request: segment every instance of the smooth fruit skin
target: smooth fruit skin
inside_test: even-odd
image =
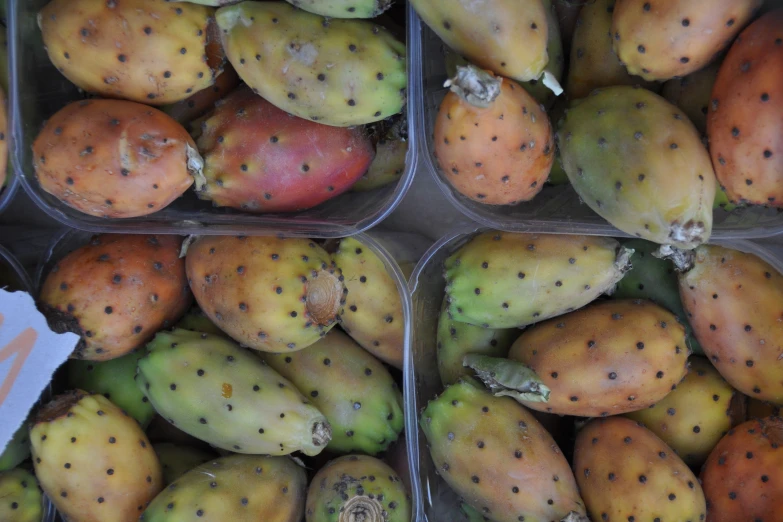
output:
[[[615,52],[631,74],[642,76],[646,80],[666,80],[676,77],[683,77],[702,68],[712,61],[716,54],[726,47],[752,17],[764,0],[712,0],[696,3],[686,0],[661,1],[639,0],[617,0],[614,10],[611,32]]]
[[[575,476],[592,520],[622,520],[651,521],[656,520],[703,521],[707,511],[704,493],[697,478],[680,458],[662,441],[653,433],[638,423],[622,417],[612,417],[605,419],[593,419],[577,435],[573,464]]]
[[[291,4],[301,9],[330,18],[373,18],[383,13],[393,4],[393,0],[286,0]]]
[[[288,352],[305,348],[324,336],[335,324],[343,309],[345,290],[340,272],[324,249],[308,239],[267,237],[235,237],[203,236],[189,246],[186,258],[188,279],[199,307],[214,324],[243,345],[262,351],[277,353]]]
[[[721,185],[725,188],[731,202],[783,207],[783,120],[780,116],[783,111],[783,89],[779,72],[783,66],[783,9],[775,9],[754,22],[738,37],[721,66],[712,93],[707,127],[713,164]]]
[[[216,453],[193,447],[162,442],[152,444],[161,463],[163,475],[163,479],[165,486],[170,484],[189,471],[206,462],[216,458]]]
[[[549,413],[590,417],[616,415],[649,407],[667,396],[687,373],[688,350],[685,343],[684,329],[670,312],[647,300],[618,300],[600,302],[579,310],[542,323],[522,333],[510,349],[508,358],[525,364],[534,370],[551,392],[548,402],[522,402],[529,408]]]
[[[411,518],[411,500],[400,478],[393,469],[383,462],[373,457],[357,455],[348,455],[329,461],[313,478],[307,492],[305,522],[337,522],[359,520],[393,522],[409,522]]]
[[[13,469],[27,459],[30,455],[30,445],[27,422],[25,421],[14,433],[11,439],[6,445],[0,456],[0,471],[7,471]]]
[[[219,8],[216,17],[226,55],[242,80],[268,101],[285,111],[300,117],[331,126],[346,127],[379,121],[400,112],[406,100],[407,81],[405,44],[401,43],[386,29],[369,21],[330,19],[301,10],[282,2],[246,1],[235,5]]]
[[[64,518],[80,522],[124,522],[136,519],[163,487],[161,465],[148,439],[135,420],[101,395],[75,390],[60,395],[42,409],[33,420],[30,434],[35,472],[43,489]]]
[[[194,123],[207,112],[212,109],[219,100],[225,97],[231,92],[240,84],[240,80],[236,72],[230,64],[226,63],[223,71],[215,80],[215,84],[194,93],[182,101],[167,105],[161,108],[164,112],[183,125]]]
[[[550,172],[554,158],[554,141],[552,127],[542,106],[524,89],[514,81],[495,76],[472,66],[458,67],[457,75],[451,82],[451,89],[442,101],[435,121],[434,138],[434,152],[440,169],[454,189],[472,200],[489,205],[510,205],[530,200],[540,192]],[[475,97],[480,94],[481,90],[490,89],[492,96],[477,103]]]
[[[680,276],[680,291],[683,304],[695,333],[706,354],[724,378],[737,390],[753,398],[783,404],[783,386],[779,369],[782,350],[783,324],[780,319],[783,302],[783,276],[771,265],[755,255],[716,245],[704,245],[695,249],[694,267]]]
[[[709,156],[695,127],[680,110],[661,97],[644,89],[625,86],[616,86],[594,91],[591,96],[572,103],[560,125],[557,137],[564,169],[581,199],[594,211],[614,226],[630,235],[658,243],[689,249],[709,240],[712,229],[712,208],[716,192],[716,179]]]
[[[450,386],[437,398],[429,402],[420,417],[420,426],[429,444],[430,453],[438,473],[456,493],[472,506],[496,522],[516,522],[524,515],[525,521],[544,522],[562,519],[572,511],[583,515],[585,511],[572,473],[565,458],[551,436],[526,408],[507,397],[494,397],[471,380],[464,380]]]
[[[171,332],[159,332],[148,346],[149,353],[139,361],[136,382],[158,412],[171,423],[183,431],[218,448],[238,453],[284,455],[300,450],[307,455],[318,455],[332,437],[328,421],[318,409],[309,403],[296,387],[250,352],[227,339],[196,332],[176,330]]]
[[[102,234],[94,236],[88,244],[72,252],[59,261],[45,278],[39,298],[51,326],[57,332],[74,332],[82,337],[71,358],[104,361],[119,357],[143,345],[159,330],[170,326],[187,310],[193,299],[187,286],[184,261],[178,257],[182,239],[175,236]]]
[[[710,455],[701,472],[701,479],[709,507],[706,522],[734,522],[740,520],[762,520],[766,522],[781,522],[780,500],[783,496],[783,483],[780,478],[783,467],[783,453],[780,448],[783,443],[783,420],[777,416],[745,422],[731,430],[721,440]]]
[[[199,188],[198,196],[202,199],[211,200],[216,207],[230,207],[256,213],[287,212],[309,209],[348,190],[368,169],[375,155],[371,141],[362,127],[336,128],[299,118],[279,109],[256,94],[248,86],[242,86],[223,99],[201,123],[198,147],[204,159],[206,184]]]
[[[642,423],[671,447],[686,464],[698,469],[721,438],[731,427],[734,420],[732,405],[736,392],[720,375],[714,367],[703,357],[691,357],[689,361],[691,367],[689,372],[677,388],[660,401],[648,408],[625,414],[628,418]]]
[[[228,522],[301,522],[306,492],[306,475],[304,469],[292,459],[284,457],[232,455],[204,463],[183,475],[157,496],[140,518],[138,522]]]
[[[210,320],[198,306],[194,305],[173,327],[197,332],[211,334],[224,337],[229,337],[213,323]]]
[[[214,38],[214,9],[186,3],[172,4],[162,0],[128,0],[107,2],[103,0],[52,0],[38,14],[38,24],[42,32],[44,45],[54,66],[72,82],[85,91],[112,98],[120,98],[153,105],[162,105],[179,101],[213,84],[219,70],[220,61],[208,63],[207,47]]]
[[[563,314],[586,305],[605,292],[611,291],[630,266],[628,262],[630,252],[621,248],[618,242],[612,238],[571,235],[554,235],[487,231],[474,236],[444,262],[444,272],[447,284],[448,312],[452,320],[492,329],[521,327]]]
[[[178,198],[194,183],[194,178],[201,178],[202,162],[193,140],[182,126],[163,112],[139,103],[119,100],[93,99],[70,103],[51,117],[33,143],[33,163],[36,178],[42,189],[76,210],[96,217],[125,218],[144,216],[161,210]]]
[[[33,474],[21,468],[0,472],[0,520],[11,522],[41,522],[43,514],[42,496],[38,482]]]
[[[411,3],[419,16],[446,44],[475,64],[503,76],[519,81],[527,81],[539,78],[550,59],[547,50],[548,29],[546,7],[542,0],[525,1],[505,0],[490,2],[483,1],[459,0],[455,2],[439,0],[412,0]]]

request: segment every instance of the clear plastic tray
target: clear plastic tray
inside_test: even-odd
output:
[[[403,392],[405,396],[413,390],[412,382],[408,377],[413,371],[410,346],[413,335],[411,298],[404,270],[400,268],[392,254],[383,245],[395,250],[394,254],[406,264],[412,267],[431,242],[418,235],[387,231],[380,228],[367,233],[358,233],[354,237],[373,251],[382,261],[388,273],[394,282],[401,296],[404,321],[404,355]],[[53,236],[53,240],[42,256],[35,272],[34,286],[38,292],[51,269],[57,262],[69,253],[88,243],[94,233],[69,229],[65,229]],[[410,411],[408,405],[410,401],[406,399],[405,403],[406,441],[410,431],[411,422],[415,426],[417,416],[416,411]],[[412,497],[412,522],[418,522],[417,514],[422,510],[418,504],[420,497],[414,489]],[[412,478],[417,474],[416,462],[408,453],[408,463]],[[45,519],[44,522],[49,522],[54,519]],[[0,248],[0,261],[3,252]]]
[[[475,226],[446,234],[422,256],[409,281],[409,286],[413,301],[413,323],[415,327],[411,346],[408,355],[410,363],[406,368],[406,402],[408,451],[412,470],[419,470],[411,477],[413,493],[419,507],[418,520],[422,522],[452,522],[459,519],[457,513],[459,499],[436,473],[427,448],[427,441],[418,426],[418,413],[426,406],[427,402],[437,396],[442,390],[436,359],[436,338],[437,324],[445,288],[443,265],[445,259],[475,235],[488,229],[484,227]],[[783,244],[768,242],[762,244],[745,240],[715,240],[714,243],[757,255],[783,273]]]
[[[427,27],[409,6],[408,24],[409,56],[413,67],[409,72],[410,93],[418,95],[414,104],[416,133],[421,141],[420,162],[432,175],[448,200],[464,214],[473,220],[491,228],[515,232],[544,231],[551,233],[565,233],[620,236],[627,237],[581,202],[577,194],[570,185],[558,186],[546,186],[532,201],[512,206],[497,206],[483,205],[467,198],[455,190],[443,175],[433,154],[434,123],[441,102],[447,91],[443,86],[447,77],[443,49],[445,45],[436,34]],[[758,207],[752,207],[728,212],[719,209],[714,212],[713,236],[717,239],[754,238],[768,237],[783,232],[783,211]]]
[[[290,236],[329,238],[349,236],[372,227],[383,220],[399,203],[408,189],[416,171],[417,147],[409,146],[405,171],[397,183],[369,192],[347,192],[312,209],[294,213],[254,215],[231,209],[212,207],[211,202],[199,200],[191,189],[166,208],[149,216],[127,219],[112,219],[93,217],[71,208],[41,189],[34,175],[32,164],[32,144],[44,121],[69,102],[84,98],[84,94],[68,81],[51,63],[43,46],[41,34],[36,22],[36,14],[49,0],[8,0],[9,19],[10,109],[14,141],[12,148],[17,174],[24,189],[41,209],[53,218],[71,227],[96,232],[187,234],[231,234],[260,235],[282,233]],[[408,143],[418,143],[413,122],[413,103],[408,103]],[[405,17],[405,3],[389,11],[392,19]],[[412,48],[408,42],[408,71],[418,68],[418,63],[411,63]],[[419,99],[410,95],[410,101]]]
[[[8,207],[20,185],[18,176],[17,176],[9,169],[7,181],[5,187],[0,187],[0,215]]]

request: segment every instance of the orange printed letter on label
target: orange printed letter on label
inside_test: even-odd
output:
[[[1,363],[13,357],[12,365],[10,370],[0,386],[0,405],[4,402],[23,367],[24,363],[34,347],[38,334],[32,327],[28,327],[9,343],[0,349],[0,363]],[[2,324],[2,315],[0,315],[0,324]]]

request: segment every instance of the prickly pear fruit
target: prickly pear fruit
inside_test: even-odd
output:
[[[557,136],[563,164],[572,184],[583,201],[593,210],[623,232],[658,243],[674,245],[683,248],[692,248],[709,239],[712,227],[712,205],[715,198],[716,180],[709,156],[695,127],[679,109],[658,95],[641,88],[618,86],[594,91],[592,95],[572,104],[560,126]]]
[[[393,0],[285,0],[293,5],[301,9],[330,18],[373,18],[381,14],[391,7]]]
[[[333,257],[335,262],[342,272],[347,293],[344,312],[340,317],[341,324],[347,333],[366,350],[387,363],[402,370],[403,365],[405,326],[401,297],[395,282],[389,274],[383,262],[370,248],[354,238],[343,238]]]
[[[703,521],[706,514],[705,496],[698,479],[681,459],[661,440],[652,432],[637,422],[621,417],[613,417],[605,419],[595,419],[587,424],[577,435],[574,456],[574,472],[589,513],[593,520],[624,520],[651,521],[656,520]]]
[[[701,357],[690,358],[691,370],[681,383],[664,399],[648,408],[626,414],[628,418],[642,423],[675,451],[689,466],[700,467],[720,439],[732,427],[732,402],[736,393],[707,360]]]
[[[783,88],[778,72],[783,66],[783,9],[778,9],[767,14],[752,24],[738,37],[721,66],[713,91],[707,123],[711,155],[717,176],[732,202],[769,205],[777,207],[783,206],[783,120],[780,116],[783,111]]]
[[[34,475],[23,469],[18,468],[7,471],[0,472],[0,520],[11,522],[41,522],[43,513],[42,496],[37,480]]]
[[[206,183],[199,188],[198,194],[201,199],[211,200],[215,206],[226,206],[253,212],[288,212],[311,208],[346,191],[369,167],[375,154],[372,143],[362,127],[334,128],[290,115],[252,92],[246,85],[233,92],[221,101],[202,123],[198,146],[204,159]]]
[[[563,43],[554,3],[558,0],[541,0],[546,11],[546,17],[548,29],[547,46],[547,52],[549,60],[545,68],[545,72],[548,78],[554,78],[558,84],[562,83],[565,64],[565,60]],[[536,100],[549,110],[558,98],[556,93],[540,79],[533,79],[520,85]]]
[[[280,2],[243,2],[218,9],[216,17],[228,58],[246,84],[274,105],[296,116],[332,126],[345,127],[378,121],[400,112],[405,102],[407,84],[405,46],[383,27],[364,20],[327,19]]]
[[[451,89],[441,103],[435,123],[434,137],[436,157],[441,170],[455,189],[472,200],[491,205],[507,205],[529,200],[539,193],[550,172],[554,157],[554,144],[551,124],[541,105],[518,84],[470,65],[458,68],[457,76],[448,82]]]
[[[143,216],[161,210],[183,194],[194,182],[194,178],[202,179],[202,162],[194,142],[183,127],[163,112],[141,104],[126,101],[93,99],[70,103],[50,118],[33,144],[33,163],[36,177],[42,189],[76,210],[96,217],[125,218]]]
[[[336,522],[340,520],[360,520],[392,522],[409,522],[411,518],[411,502],[401,480],[394,470],[382,461],[370,456],[349,455],[332,460],[315,475],[307,492],[306,507],[306,522]]]
[[[632,268],[617,285],[612,297],[620,299],[649,299],[673,313],[677,318],[679,323],[685,327],[686,333],[686,344],[692,353],[700,355],[704,354],[700,344],[694,335],[681,301],[678,281],[673,262],[653,256],[658,249],[660,245],[639,239],[633,239],[623,242],[623,246],[635,250],[630,260]]]
[[[573,35],[566,92],[570,100],[586,97],[596,88],[618,85],[641,85],[654,91],[653,84],[645,82],[643,78],[629,74],[612,49],[611,26],[616,0],[597,0],[590,2],[583,2]]]
[[[173,443],[158,443],[153,446],[162,466],[164,485],[170,484],[189,471],[206,462],[217,458],[215,453],[192,447],[172,444]]]
[[[771,265],[755,255],[716,245],[703,245],[697,248],[685,268],[679,279],[681,299],[695,333],[706,354],[724,378],[736,389],[753,398],[783,404],[783,383],[779,375],[780,356],[783,345],[783,324],[780,319],[783,302],[783,276]]]
[[[161,108],[164,112],[183,125],[186,125],[201,117],[208,111],[213,108],[216,102],[226,96],[238,86],[240,82],[239,78],[236,72],[230,64],[225,64],[223,73],[216,78],[214,85],[206,88],[193,94],[189,97],[179,102],[165,106]]]
[[[175,236],[102,234],[94,236],[88,244],[67,255],[55,265],[44,281],[40,296],[41,307],[48,316],[50,327],[57,332],[74,332],[82,337],[71,358],[103,361],[119,357],[143,345],[159,330],[173,324],[190,306],[193,299],[187,286],[184,261],[179,258],[180,238]]]
[[[165,522],[176,520],[181,522],[214,521],[251,522],[257,521],[272,522],[299,522],[303,515],[306,490],[306,473],[293,459],[284,457],[232,455],[205,463],[186,473],[156,497],[140,518],[140,522]]]
[[[567,53],[570,52],[573,37],[581,8],[586,3],[581,0],[554,0],[554,5],[556,10],[559,27],[563,42],[563,46]]]
[[[295,238],[284,239],[273,237],[226,237],[213,236],[200,238],[189,246],[186,261],[188,278],[196,299],[204,313],[221,329],[243,345],[262,351],[277,353],[302,349],[312,344],[327,333],[336,323],[338,315],[342,313],[345,290],[340,272],[323,249],[310,240]]]
[[[705,495],[710,508],[708,522],[730,522],[745,520],[777,522],[781,520],[780,500],[783,496],[783,483],[780,478],[783,467],[783,453],[779,448],[783,443],[783,420],[776,416],[746,422],[729,431],[721,440],[710,455],[701,472],[701,478]]]
[[[226,337],[229,337],[214,324],[198,306],[193,306],[173,327],[193,331]]]
[[[35,472],[43,489],[64,518],[86,522],[123,522],[135,519],[163,487],[161,465],[151,445],[138,423],[103,396],[76,390],[59,395],[35,415],[30,433]]]
[[[444,300],[437,328],[437,361],[441,381],[444,386],[456,383],[460,378],[473,376],[473,372],[463,366],[463,360],[466,354],[477,354],[495,357],[505,357],[508,353],[509,348],[521,332],[516,329],[497,329],[485,328],[451,320],[448,313],[448,302]]]
[[[331,429],[325,416],[308,402],[294,385],[249,352],[228,339],[179,329],[171,332],[159,332],[148,346],[149,353],[138,362],[137,383],[159,413],[180,429],[219,448],[239,453],[281,455],[301,451],[307,455],[315,455],[321,452],[331,438]]]
[[[515,522],[522,519],[537,521],[561,520],[573,512],[583,516],[585,512],[573,475],[565,458],[553,439],[528,410],[507,397],[494,397],[467,379],[450,386],[436,399],[430,402],[421,414],[420,425],[428,441],[431,455],[439,474],[465,501],[496,522]]]
[[[382,133],[376,144],[376,154],[368,170],[350,189],[355,192],[367,191],[382,187],[393,183],[400,179],[406,168],[408,147],[407,128],[407,119],[403,116]]]
[[[219,72],[219,63],[208,63],[206,51],[209,43],[214,37],[214,9],[186,3],[173,5],[163,0],[124,0],[120,2],[106,2],[102,0],[52,0],[39,13],[38,22],[50,60],[69,80],[85,91],[108,97],[126,99],[154,105],[161,105],[178,101],[213,84],[214,78]]]
[[[146,431],[147,435],[153,444],[164,443],[171,443],[176,445],[200,448],[206,450],[212,449],[208,444],[186,433],[170,423],[158,414],[153,419]]]
[[[671,103],[679,107],[688,117],[702,135],[706,134],[707,117],[711,94],[718,72],[720,64],[714,63],[685,77],[672,79],[664,83],[661,95]]]
[[[146,397],[138,388],[134,380],[138,361],[147,353],[142,349],[111,360],[101,362],[95,361],[69,360],[67,364],[68,374],[68,385],[70,389],[80,389],[92,393],[101,394],[138,421],[143,430],[147,427],[156,413]]]
[[[404,426],[401,393],[389,372],[380,362],[360,347],[348,336],[337,330],[333,330],[322,339],[307,349],[287,354],[263,354],[262,358],[268,365],[294,384],[328,420],[332,429],[332,438],[327,447],[329,451],[343,453],[357,451],[373,455],[385,450],[398,438]]]
[[[27,459],[30,455],[30,442],[28,433],[29,427],[25,421],[16,431],[0,455],[0,471],[5,471],[13,469]]]
[[[649,407],[667,396],[687,373],[687,352],[684,329],[667,310],[647,300],[618,300],[601,302],[542,323],[522,333],[509,350],[508,359],[522,363],[532,369],[551,392],[547,403],[518,397],[513,388],[494,376],[488,376],[490,386],[501,388],[500,395],[510,394],[531,409],[555,414],[594,417],[620,414]]]
[[[630,267],[628,260],[632,252],[620,246],[616,240],[608,237],[517,233],[487,231],[475,236],[445,261],[446,292],[449,305],[448,312],[452,320],[494,329],[521,327],[569,312],[586,305],[605,292],[610,292]]]
[[[547,53],[548,30],[547,11],[544,1],[536,0],[522,2],[505,0],[491,3],[455,2],[424,0],[411,0],[411,4],[424,22],[449,46],[472,62],[499,75],[522,82],[540,78],[551,57]]]
[[[730,43],[762,4],[764,0],[711,0],[697,4],[686,0],[659,2],[644,0],[617,0],[614,11],[611,32],[614,37],[614,51],[630,73],[641,76],[647,80],[667,80],[671,78],[685,76],[702,68],[712,61],[715,55]]]

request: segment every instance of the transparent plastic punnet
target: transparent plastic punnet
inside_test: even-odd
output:
[[[178,234],[230,234],[263,235],[281,233],[291,236],[322,238],[344,237],[369,229],[381,221],[396,208],[408,189],[415,173],[417,147],[411,145],[407,153],[405,171],[397,182],[369,192],[347,192],[314,208],[298,212],[271,214],[251,214],[228,208],[216,208],[208,201],[199,200],[192,188],[166,208],[147,216],[125,219],[99,218],[79,212],[44,191],[38,184],[32,165],[32,145],[45,120],[70,102],[86,98],[85,94],[68,81],[51,63],[44,48],[41,34],[36,21],[38,12],[49,0],[8,0],[10,77],[10,109],[14,141],[11,154],[15,159],[17,174],[25,190],[40,208],[53,218],[71,227],[94,232],[155,233]],[[413,108],[410,102],[404,110],[408,112],[408,142],[414,145],[417,141],[413,120]],[[399,20],[403,27],[406,11],[402,3],[388,12],[392,20]],[[409,63],[408,70],[419,67]]]
[[[409,353],[410,363],[406,368],[406,383],[410,382],[410,390],[406,389],[406,402],[408,450],[412,468],[419,472],[412,474],[413,495],[420,509],[418,520],[432,522],[450,522],[464,518],[459,512],[459,498],[436,473],[432,460],[428,451],[426,438],[419,428],[417,414],[426,406],[428,401],[440,394],[443,388],[439,376],[436,353],[436,340],[437,324],[445,291],[445,280],[443,274],[443,264],[447,258],[477,234],[491,229],[476,226],[450,233],[443,237],[422,256],[409,281],[410,292],[413,300],[412,320],[415,328]],[[712,243],[757,255],[783,274],[783,244],[766,243],[762,244],[745,240],[716,240]],[[559,438],[557,433],[552,433],[555,439]]]
[[[475,221],[496,229],[515,232],[540,231],[597,235],[628,236],[614,227],[584,204],[570,184],[559,186],[546,185],[531,201],[512,206],[500,206],[486,205],[471,200],[455,190],[443,174],[434,155],[434,124],[441,102],[448,90],[444,86],[447,76],[444,55],[444,43],[416,14],[409,5],[409,42],[416,42],[409,47],[410,60],[414,68],[409,71],[411,97],[415,94],[419,96],[414,104],[416,133],[421,141],[421,153],[420,162],[431,174],[448,200],[464,214]],[[728,212],[720,209],[714,211],[713,237],[723,239],[768,237],[783,232],[783,212],[771,208],[749,207]]]
[[[19,179],[10,168],[8,171],[8,175],[5,186],[0,187],[0,214],[8,207],[19,187]]]

